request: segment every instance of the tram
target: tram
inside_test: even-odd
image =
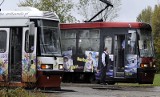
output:
[[[61,56],[60,39],[59,19],[58,17],[54,12],[42,11],[32,7],[20,7],[12,11],[0,11],[0,86],[20,86],[29,87],[33,86],[41,88],[60,88],[61,80],[62,82],[63,68],[63,57]]]
[[[100,74],[102,65],[101,60],[101,56],[104,48],[107,47],[109,52],[109,62],[106,74],[106,82],[109,84],[114,84],[117,82],[127,82],[145,84],[152,84],[156,70],[156,67],[154,63],[154,52],[152,32],[151,26],[149,24],[138,22],[88,22],[84,23],[72,23],[60,24],[61,33],[62,51],[64,58],[64,64],[65,72],[63,78],[63,82],[91,82],[94,80],[100,81]]]

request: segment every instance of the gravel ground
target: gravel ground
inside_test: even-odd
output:
[[[50,91],[43,91],[45,92],[47,97],[160,97],[160,87],[147,86],[141,87],[122,86],[116,86],[118,85],[112,86],[106,85],[102,85],[94,84],[96,85],[88,84],[62,84],[61,90],[59,91],[54,91],[48,90]]]

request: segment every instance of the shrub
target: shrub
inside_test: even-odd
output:
[[[0,97],[46,97],[45,94],[41,93],[40,91],[34,90],[34,92],[28,91],[22,88],[10,89],[9,89],[3,88],[5,89],[1,89],[0,92]]]

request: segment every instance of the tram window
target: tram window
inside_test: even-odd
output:
[[[72,50],[72,54],[75,54],[76,52],[76,31],[78,30],[62,30],[62,34],[61,32],[62,36],[61,38],[62,44],[62,51],[67,51]]]
[[[58,27],[58,22],[56,21],[52,21],[52,22],[49,20],[43,20],[43,25],[47,27],[47,26],[54,27]]]
[[[91,30],[90,37],[91,38],[99,38],[100,36],[99,30],[95,29],[97,30]]]
[[[7,32],[4,30],[0,30],[0,53],[4,53],[6,51],[7,37]]]
[[[153,47],[152,36],[150,31],[143,30],[139,32],[138,32],[140,39],[138,41],[140,53],[140,56],[142,56],[145,57],[143,56],[149,57],[153,56]]]
[[[108,51],[111,55],[112,45],[112,37],[108,37],[110,36],[106,37],[104,41],[105,43],[105,47],[109,48],[108,49]]]
[[[133,30],[129,31],[128,36],[128,46],[127,44],[128,48],[128,51],[127,49],[128,53],[129,54],[135,54],[136,52],[136,44],[135,46],[136,42],[136,36],[137,36],[135,31],[131,31]]]
[[[91,31],[87,30],[83,30],[82,33],[80,30],[79,37],[82,38],[89,38],[89,32]]]
[[[76,34],[74,30],[72,31],[68,30],[70,31],[62,31],[62,36],[63,40],[64,38],[68,39],[72,38],[76,38]]]
[[[45,27],[47,28],[43,28],[43,32],[40,33],[40,45],[41,53],[44,55],[51,55],[56,54],[60,52],[59,40],[59,36],[58,29],[53,28],[49,28]]]
[[[100,38],[99,40],[100,34],[99,36],[99,31],[98,29],[95,29],[91,30],[62,30],[62,50],[64,51],[68,50],[72,50],[72,53],[75,54],[76,52],[76,43],[78,43],[77,52],[79,54],[84,54],[86,50],[87,51],[97,51],[99,50]]]
[[[75,48],[76,50],[75,46],[76,48],[76,39],[64,39],[60,40],[62,41],[62,50],[65,51],[72,50],[73,53],[75,53]]]
[[[91,45],[89,39],[87,39],[81,38],[80,40],[79,38],[78,45],[79,43],[78,48],[78,53],[80,54],[84,54],[87,49],[88,51],[88,48],[92,46],[89,45]]]
[[[25,51],[28,53],[32,53],[34,50],[34,35],[30,35],[28,29],[25,34]]]
[[[80,48],[80,50],[77,51],[80,51],[81,50],[81,53],[84,54],[86,50],[87,51],[98,51],[99,49],[99,45],[100,43],[99,38],[100,34],[99,36],[99,30],[98,30],[92,29],[94,30],[83,30],[79,31],[79,37],[78,44],[78,48]]]

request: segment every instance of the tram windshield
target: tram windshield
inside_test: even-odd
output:
[[[59,36],[58,22],[48,21],[43,21],[43,26],[41,30],[40,37],[40,43],[41,55],[57,55],[61,53],[60,47]]]
[[[139,39],[138,44],[139,42],[140,56],[143,57],[153,57],[153,43],[152,38],[151,31],[141,30],[142,31],[138,33],[139,35]]]

